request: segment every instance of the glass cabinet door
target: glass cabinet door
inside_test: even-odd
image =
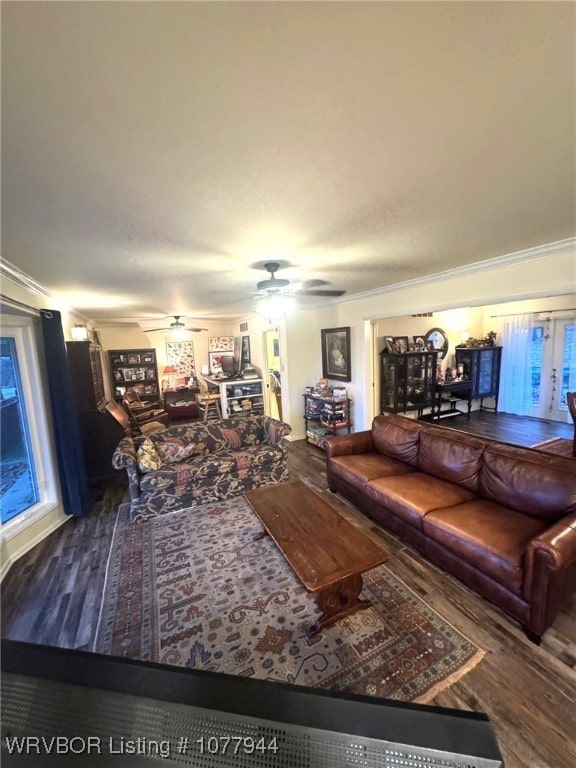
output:
[[[493,349],[479,350],[477,394],[480,397],[490,396],[494,391],[494,358]]]
[[[381,410],[390,409],[395,409],[397,401],[396,397],[398,385],[398,374],[396,360],[396,356],[383,357],[381,372],[382,377],[381,388]]]
[[[382,412],[404,412],[408,410],[419,410],[432,402],[434,394],[436,353],[424,352],[400,353],[381,353],[381,383],[380,407]]]

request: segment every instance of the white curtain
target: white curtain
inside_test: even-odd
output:
[[[500,318],[500,331],[499,336],[503,348],[502,355],[498,409],[504,412],[521,415],[533,415],[532,392],[532,364],[531,366],[534,319],[533,314],[522,314]]]

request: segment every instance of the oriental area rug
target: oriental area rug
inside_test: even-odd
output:
[[[164,664],[321,688],[343,693],[368,695],[424,703],[475,667],[485,653],[444,620],[383,565],[365,574],[362,596],[371,600],[373,604],[309,639],[305,632],[318,616],[315,600],[303,587],[270,537],[253,541],[263,527],[242,496],[229,500],[161,516],[142,523],[130,523],[128,504],[121,504],[113,537],[94,651]]]

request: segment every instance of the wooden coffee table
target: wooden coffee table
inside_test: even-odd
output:
[[[387,561],[388,556],[384,549],[351,523],[334,508],[300,481],[296,480],[246,491],[244,496],[266,529],[255,538],[270,535],[306,589],[315,594],[321,617],[306,631],[309,637],[360,609],[371,605],[371,601],[358,598],[363,586],[362,573]]]

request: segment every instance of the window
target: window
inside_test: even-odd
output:
[[[1,514],[1,522],[6,523],[39,501],[38,487],[33,455],[31,448],[27,414],[22,389],[15,338],[1,336],[0,341],[0,373],[1,393],[0,397],[2,428],[1,433],[1,490],[0,494]]]
[[[36,342],[32,320],[14,315],[2,315],[2,330],[0,338],[1,474],[0,504],[2,529],[7,533],[26,520],[30,522],[57,506],[55,471],[50,441],[47,429],[47,418],[36,349]]]

